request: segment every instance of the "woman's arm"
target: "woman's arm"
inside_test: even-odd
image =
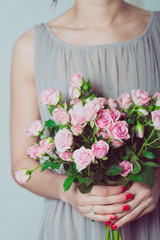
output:
[[[13,49],[13,53],[11,75],[11,111],[10,118],[11,140],[11,148],[12,170],[12,174],[14,177],[14,173],[21,168],[34,169],[39,163],[33,160],[29,158],[26,153],[28,147],[33,143],[37,141],[37,139],[31,139],[26,136],[26,130],[29,124],[35,120],[40,119],[38,106],[36,92],[34,77],[34,30],[32,29],[20,37],[16,42]],[[59,175],[55,174],[49,170],[40,173],[40,170],[36,170],[32,175],[31,180],[22,186],[29,190],[41,196],[49,198],[60,198],[60,191],[62,191],[62,184],[65,178],[64,176]]]

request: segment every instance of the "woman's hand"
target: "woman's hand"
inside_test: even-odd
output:
[[[131,187],[130,187],[128,191],[133,195],[134,195],[134,197],[129,203],[130,209],[131,210],[126,213],[120,214],[116,214],[117,218],[117,221],[113,222],[115,223],[111,225],[111,229],[116,229],[121,227],[125,224],[137,219],[150,212],[154,210],[157,204],[159,198],[160,192],[160,190],[158,184],[159,181],[158,181],[154,184],[153,189],[150,189],[146,184],[142,183],[133,183]]]
[[[102,222],[108,221],[115,220],[118,213],[121,213],[128,210],[129,209],[127,203],[126,205],[126,201],[129,201],[132,197],[132,195],[124,192],[125,188],[126,187],[118,186],[93,186],[92,191],[86,194],[82,194],[77,187],[77,183],[74,183],[70,189],[70,190],[62,194],[61,200],[69,203],[80,212],[82,216],[89,218],[95,221],[104,221]],[[89,212],[94,205],[94,210],[95,214],[93,215]]]

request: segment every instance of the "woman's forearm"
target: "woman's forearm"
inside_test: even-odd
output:
[[[42,172],[41,171],[41,166],[40,168],[36,170],[32,173],[31,178],[27,183],[21,185],[21,186],[38,195],[46,198],[57,199],[61,199],[61,197],[63,194],[63,183],[66,177],[66,176],[54,173],[50,170],[48,170],[48,169]],[[21,160],[23,157],[23,161],[20,160],[16,161],[12,167],[12,175],[15,180],[14,173],[19,170],[21,169],[19,168],[25,168],[29,170],[36,168],[39,164],[38,162],[33,160],[28,157],[22,155]]]

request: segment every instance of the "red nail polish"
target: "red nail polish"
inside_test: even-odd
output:
[[[123,186],[122,188],[122,192],[125,192],[127,190],[126,186]]]
[[[112,216],[111,215],[110,220],[116,220],[116,216]]]
[[[113,222],[110,221],[106,221],[105,224],[107,226],[108,226]]]
[[[127,205],[124,205],[122,208],[123,211],[126,211],[130,209],[131,208]]]
[[[117,226],[114,224],[109,227],[113,230],[117,229]]]
[[[133,198],[133,195],[129,193],[126,195],[126,200],[129,200]]]

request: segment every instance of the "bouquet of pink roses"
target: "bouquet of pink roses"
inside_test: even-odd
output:
[[[41,172],[48,168],[53,170],[63,168],[68,177],[64,183],[64,191],[67,191],[71,186],[73,182],[79,182],[78,188],[83,193],[89,192],[94,185],[123,185],[127,186],[133,182],[144,182],[152,188],[155,178],[153,167],[159,167],[158,160],[160,153],[160,93],[156,92],[153,96],[149,96],[146,92],[139,90],[132,90],[130,96],[127,92],[123,94],[116,100],[109,98],[98,97],[98,93],[91,92],[92,86],[90,80],[85,81],[81,73],[71,75],[73,76],[69,81],[69,93],[71,97],[71,101],[69,105],[61,100],[61,95],[59,91],[53,88],[43,91],[40,97],[40,102],[48,107],[51,117],[43,126],[41,120],[37,120],[29,125],[26,134],[30,137],[39,137],[39,141],[27,150],[27,154],[32,158],[36,160],[41,160],[39,167],[42,166]],[[35,169],[31,170],[24,169],[15,173],[18,182],[23,183],[29,180],[32,173]],[[120,240],[120,233],[113,232],[113,237]],[[109,239],[109,231],[107,228],[107,239]]]

